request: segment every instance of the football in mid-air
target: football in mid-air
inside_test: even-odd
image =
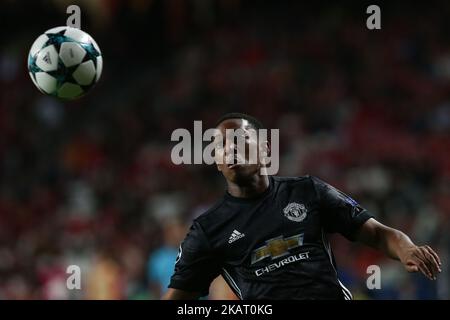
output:
[[[40,91],[46,94],[65,99],[74,99],[80,97],[90,90],[97,82],[101,76],[103,64],[101,52],[99,47],[92,37],[85,32],[71,27],[63,26],[50,29],[36,39],[31,48],[28,57],[28,68],[31,78]]]

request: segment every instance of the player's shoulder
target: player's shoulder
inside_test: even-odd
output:
[[[221,198],[214,204],[209,208],[193,220],[194,223],[197,223],[204,227],[211,225],[212,223],[216,223],[220,220],[218,218],[222,215],[223,211],[223,208],[225,204],[225,199]]]
[[[304,192],[308,193],[312,195],[317,195],[323,187],[328,184],[316,176],[307,174],[302,176],[274,176],[273,179],[279,190],[288,189],[298,189]]]
[[[316,177],[308,174],[309,175],[297,176],[273,176],[274,182],[277,184],[298,185],[313,186],[313,184],[321,180]]]
[[[302,176],[272,176],[273,180],[280,183],[293,183],[304,182],[308,181],[311,177],[310,175],[304,175]]]

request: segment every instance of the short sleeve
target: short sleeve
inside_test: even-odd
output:
[[[220,274],[221,266],[218,258],[214,253],[199,223],[194,221],[186,237],[181,244],[176,261],[174,273],[171,278],[169,288],[173,288],[193,292],[200,292],[201,296],[206,296],[209,292],[209,287],[212,281]]]
[[[373,217],[366,209],[362,207],[352,198],[330,185],[315,177],[312,177],[313,182],[318,196],[321,216],[321,220],[325,230],[329,233],[333,233],[337,232],[341,234],[351,241],[355,241],[355,237],[358,230],[367,220]]]

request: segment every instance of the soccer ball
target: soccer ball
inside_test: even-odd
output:
[[[92,88],[99,79],[102,71],[103,61],[100,49],[92,37],[86,33],[78,29],[65,26],[50,29],[36,39],[30,50],[28,58],[28,69],[32,80],[39,90],[43,93],[65,99],[74,99],[80,97]]]

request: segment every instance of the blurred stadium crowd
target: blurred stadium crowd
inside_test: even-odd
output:
[[[389,4],[382,8],[382,30],[370,31],[365,28],[365,6],[359,5],[304,4],[299,2],[169,0],[165,1],[9,1],[0,2],[0,281],[0,299],[158,299],[167,285],[179,244],[192,220],[224,193],[224,180],[212,165],[174,166],[170,160],[172,130],[179,128],[193,129],[193,120],[203,120],[205,129],[225,112],[235,111],[248,113],[260,119],[267,127],[280,129],[281,175],[315,175],[348,193],[376,215],[380,221],[407,232],[419,244],[427,243],[436,248],[444,262],[444,270],[437,282],[430,282],[420,275],[407,274],[399,263],[389,260],[371,250],[334,235],[334,249],[342,282],[350,288],[357,299],[449,299],[450,138],[450,3],[440,2],[438,6]],[[26,69],[26,59],[30,45],[39,34],[52,27],[65,24],[67,4],[79,4],[82,10],[82,28],[96,38],[104,57],[104,71],[101,81],[91,93],[76,102],[63,102],[41,95],[31,82]],[[69,291],[66,287],[66,266],[79,265],[82,271],[82,289]],[[368,290],[366,268],[374,263],[381,266],[383,290]],[[211,291],[210,298],[232,297],[219,282]]]

